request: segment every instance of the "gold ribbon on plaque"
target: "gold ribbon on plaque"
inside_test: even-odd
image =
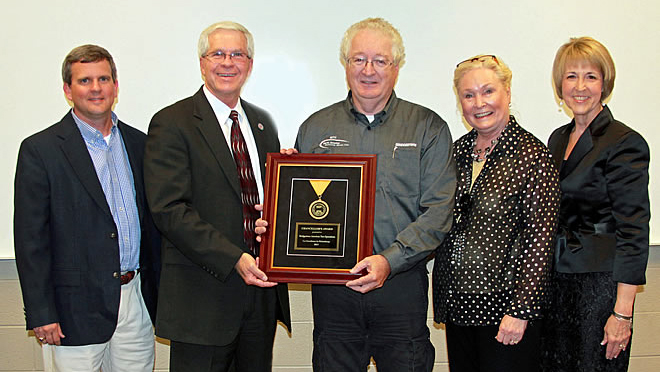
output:
[[[310,179],[309,182],[316,193],[319,199],[312,202],[309,207],[309,213],[312,218],[319,220],[324,218],[328,216],[329,210],[329,206],[326,202],[322,200],[322,196],[324,192],[332,181],[325,179]]]

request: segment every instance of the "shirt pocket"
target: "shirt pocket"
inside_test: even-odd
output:
[[[420,182],[420,168],[419,149],[415,146],[399,146],[395,145],[388,153],[379,153],[378,160],[379,175],[383,175],[377,182],[379,188],[383,189],[389,194],[407,197],[418,197],[420,192],[419,188]]]

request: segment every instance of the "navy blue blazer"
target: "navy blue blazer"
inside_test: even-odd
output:
[[[110,339],[116,327],[120,300],[120,281],[116,276],[120,269],[118,233],[92,161],[81,134],[69,112],[60,122],[23,140],[19,152],[15,178],[14,213],[14,235],[16,260],[25,309],[27,329],[59,322],[65,337],[61,345],[82,345],[106,342]],[[160,266],[160,238],[147,207],[144,189],[142,164],[146,135],[120,121],[117,126],[122,135],[134,178],[137,204],[141,226],[140,271],[142,283],[142,294],[153,321],[156,313],[156,300]]]
[[[649,148],[642,136],[614,118],[606,105],[580,137],[567,160],[563,161],[569,138],[575,125],[574,121],[557,129],[551,134],[548,145],[560,171],[560,183],[562,194],[559,216],[559,232],[557,242],[555,271],[566,273],[612,272],[614,281],[637,285],[645,284],[645,272],[648,259],[649,237],[649,207],[648,184]]]

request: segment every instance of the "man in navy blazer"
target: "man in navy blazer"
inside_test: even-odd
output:
[[[27,326],[42,343],[45,370],[128,371],[152,371],[154,359],[154,339],[152,321],[155,317],[160,265],[160,238],[147,207],[143,183],[143,155],[146,136],[140,131],[121,122],[112,111],[118,88],[116,68],[112,57],[105,49],[95,45],[83,45],[72,50],[65,59],[62,68],[64,93],[74,106],[61,121],[25,139],[20,147],[15,179],[15,200],[14,231],[16,262],[23,296]]]
[[[163,109],[154,115],[149,127],[145,158],[145,183],[150,207],[155,221],[163,236],[163,264],[156,329],[157,335],[171,340],[170,371],[228,371],[233,362],[237,371],[271,371],[273,344],[277,320],[290,327],[289,303],[286,284],[271,283],[256,263],[254,228],[245,215],[255,213],[254,204],[263,194],[262,185],[265,172],[266,153],[280,150],[276,129],[267,112],[239,98],[241,89],[251,71],[254,48],[251,34],[243,26],[233,22],[219,22],[205,29],[199,37],[198,53],[204,84],[194,95]],[[244,192],[246,174],[252,174],[253,187]],[[236,151],[237,142],[244,142],[250,161],[243,157],[246,151]]]

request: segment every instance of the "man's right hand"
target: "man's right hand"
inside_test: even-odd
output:
[[[52,323],[46,325],[34,328],[33,330],[37,338],[41,343],[55,345],[61,345],[60,339],[66,336],[63,334],[59,323]]]
[[[235,265],[235,268],[246,284],[261,287],[272,287],[277,285],[279,283],[268,281],[268,278],[264,272],[260,270],[258,266],[259,262],[259,258],[254,258],[250,255],[246,253],[243,253]]]

